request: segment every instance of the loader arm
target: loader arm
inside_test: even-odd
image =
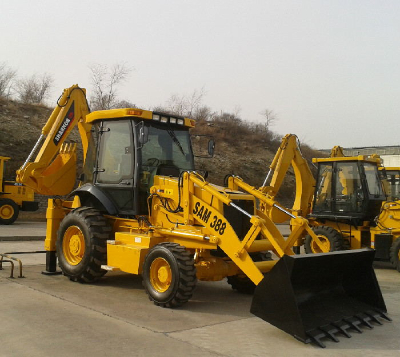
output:
[[[311,234],[318,241],[305,218],[293,215],[272,199],[266,197],[263,193],[246,183],[242,179],[233,176],[229,178],[229,186],[235,186],[239,190],[260,200],[266,206],[279,210],[289,218],[297,223],[288,238],[284,238],[271,218],[260,210],[256,209],[251,213],[244,210],[238,206],[234,199],[234,195],[229,194],[230,190],[222,191],[206,181],[203,177],[194,172],[187,172],[183,175],[181,199],[184,208],[182,210],[176,209],[174,213],[165,209],[166,205],[161,203],[164,199],[169,201],[171,192],[176,190],[161,184],[162,179],[156,179],[156,185],[152,187],[154,213],[150,218],[153,228],[161,234],[177,234],[178,230],[175,226],[169,233],[165,228],[165,215],[169,216],[168,220],[172,222],[180,222],[194,226],[203,225],[202,233],[208,242],[218,245],[246,276],[257,285],[263,279],[263,274],[272,269],[276,261],[262,262],[254,262],[248,253],[271,250],[277,257],[281,258],[285,255],[294,255],[292,247],[298,240],[300,236],[306,233]],[[245,215],[250,222],[248,229],[239,236],[224,214],[224,205],[229,206],[238,211],[238,215]],[[195,193],[200,192],[201,196]],[[157,227],[162,227],[160,231]]]
[[[91,124],[86,122],[86,115],[90,112],[86,97],[86,90],[76,85],[74,85],[69,88],[65,89],[57,102],[57,105],[42,129],[41,135],[32,151],[23,165],[17,172],[17,182],[21,183],[31,188],[36,192],[45,195],[65,195],[72,191],[74,185],[76,180],[76,144],[63,144],[69,135],[74,127],[78,126],[80,136],[83,149],[83,155],[85,159],[90,139],[91,131]],[[34,161],[30,161],[38,149],[40,149]]]
[[[282,236],[276,226],[275,227],[276,220],[273,219],[279,215],[282,217],[286,217],[285,221],[290,218],[291,222],[291,232],[286,241],[278,240],[281,248],[282,249],[276,248],[275,253],[281,258],[284,254],[289,255],[293,254],[292,248],[297,245],[302,236],[309,234],[320,248],[322,251],[324,248],[324,244],[314,232],[308,224],[308,220],[300,215],[293,214],[283,207],[271,197],[264,194],[261,189],[257,189],[244,182],[240,177],[234,176],[229,176],[228,183],[229,187],[242,190],[252,195],[260,201],[260,209],[256,211],[259,216],[263,217],[266,222],[272,221],[273,227],[269,224],[269,232],[267,231],[265,235],[272,241],[276,240],[272,237]],[[269,216],[264,213],[269,211]],[[275,212],[272,215],[271,212]]]

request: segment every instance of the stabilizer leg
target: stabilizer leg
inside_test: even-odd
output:
[[[56,252],[54,251],[46,251],[46,270],[41,272],[43,273],[41,274],[48,275],[57,275],[61,274],[61,271],[57,271],[57,259]]]

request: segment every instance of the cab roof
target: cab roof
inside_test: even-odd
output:
[[[314,158],[311,160],[315,163],[322,162],[338,162],[355,161],[359,161],[372,163],[377,164],[379,165],[381,162],[381,158],[377,155],[371,156],[373,157],[366,155],[357,155],[359,156],[347,157],[338,157],[318,158]]]
[[[192,119],[170,114],[158,112],[154,112],[137,108],[125,108],[121,109],[115,109],[94,111],[87,115],[86,116],[86,120],[88,123],[92,123],[98,120],[108,120],[121,119],[138,118],[140,119],[154,121],[162,123],[188,127],[191,128],[195,126],[195,120]]]

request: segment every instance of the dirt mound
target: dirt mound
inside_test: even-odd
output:
[[[12,158],[7,162],[5,170],[5,178],[11,180],[15,180],[15,172],[23,163],[29,154],[40,135],[41,130],[52,110],[42,106],[21,104],[13,101],[0,99],[0,155]]]
[[[211,123],[204,120],[198,120],[197,125],[192,134],[209,134],[214,136],[216,143],[215,157],[211,159],[196,158],[196,166],[198,170],[209,171],[208,181],[223,185],[225,176],[229,174],[234,174],[242,178],[251,185],[258,187],[262,184],[268,171],[268,167],[271,162],[280,143],[280,137],[270,132],[261,132],[243,121],[237,122],[215,121]],[[6,164],[5,178],[9,180],[15,180],[15,172],[24,162],[34,146],[41,133],[41,129],[53,110],[43,106],[22,104],[17,102],[0,98],[0,155],[13,158]],[[294,174],[290,171],[280,193],[280,199],[289,205],[293,199],[294,185]],[[307,156],[318,156],[318,152],[306,147]],[[73,135],[71,141],[76,142],[80,140]]]

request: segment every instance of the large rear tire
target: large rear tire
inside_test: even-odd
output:
[[[400,238],[398,238],[394,240],[390,249],[390,261],[393,267],[399,272],[400,272]]]
[[[338,251],[343,250],[343,244],[344,246],[343,238],[339,232],[332,228],[327,226],[320,226],[312,228],[314,232],[325,246],[325,250],[322,250],[312,238],[309,234],[305,238],[305,251],[307,254],[329,252]]]
[[[70,212],[62,221],[59,228],[56,246],[59,265],[64,275],[68,276],[72,281],[87,282],[93,282],[97,280],[107,272],[100,267],[107,263],[106,242],[110,238],[111,232],[111,228],[102,214],[93,208],[87,207],[80,207]]]
[[[0,224],[9,225],[15,222],[15,221],[18,217],[19,213],[19,207],[13,200],[5,198],[4,199],[0,199]]]
[[[184,247],[174,243],[165,242],[157,245],[150,249],[144,262],[143,269],[143,284],[149,298],[156,305],[169,308],[178,307],[185,303],[191,298],[197,282],[196,271],[193,259],[188,251]]]

